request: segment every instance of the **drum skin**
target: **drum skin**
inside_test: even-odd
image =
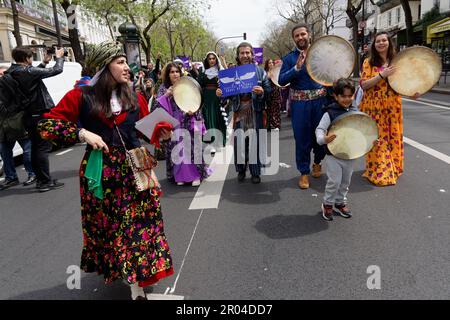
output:
[[[417,46],[408,48],[400,52],[392,61],[391,65],[397,67],[395,73],[388,77],[389,84],[393,90],[402,95],[407,96],[414,96],[416,93],[423,94],[430,90],[439,80],[442,69],[442,63],[440,57],[436,52],[429,48],[421,46]]]
[[[278,63],[280,64],[275,65],[271,71],[270,72],[272,82],[277,86],[280,87],[285,88],[283,87],[287,87],[291,84],[288,84],[284,86],[279,85],[279,83],[278,81],[282,65],[282,63]]]
[[[185,76],[176,82],[173,88],[173,93],[174,99],[179,108],[186,113],[190,112],[194,113],[200,108],[202,100],[201,92],[201,88],[197,81],[189,76]]]
[[[356,159],[361,157],[368,153],[372,148],[374,143],[378,138],[378,128],[376,122],[369,116],[362,112],[357,111],[346,113],[338,117],[333,121],[328,133],[330,135],[335,134],[337,138],[327,145],[330,152],[337,158],[348,160]]]
[[[334,81],[338,80],[340,78],[349,78],[353,71],[356,61],[356,54],[352,45],[346,40],[340,37],[333,35],[329,35],[318,38],[307,51],[306,62],[307,71],[313,80],[325,86],[332,86]]]

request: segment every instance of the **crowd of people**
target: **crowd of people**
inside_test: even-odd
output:
[[[9,106],[1,105],[0,148],[5,167],[5,180],[0,189],[5,189],[19,184],[12,157],[12,147],[18,140],[24,151],[24,164],[29,177],[23,185],[36,184],[37,191],[44,192],[62,187],[63,183],[51,178],[48,156],[53,144],[63,146],[85,141],[87,147],[80,166],[80,188],[83,243],[81,266],[84,271],[102,273],[107,284],[120,278],[130,285],[132,299],[145,299],[143,288],[173,274],[173,261],[165,232],[160,202],[159,181],[150,190],[138,191],[134,182],[132,169],[127,163],[127,151],[141,146],[140,135],[134,128],[136,122],[160,107],[180,122],[176,128],[161,130],[157,138],[162,141],[163,151],[161,155],[166,161],[166,175],[168,180],[180,186],[187,184],[198,187],[212,172],[202,157],[200,163],[192,161],[195,156],[203,153],[203,144],[198,145],[193,142],[195,134],[204,135],[209,129],[218,129],[222,134],[221,147],[227,143],[228,116],[232,117],[232,129],[255,133],[255,140],[245,135],[245,149],[237,150],[238,137],[234,136],[234,161],[238,181],[243,182],[249,169],[252,184],[261,183],[262,167],[259,151],[261,147],[258,132],[263,129],[281,130],[281,113],[289,112],[294,134],[296,167],[300,174],[298,185],[300,189],[309,189],[311,176],[318,179],[322,174],[322,163],[325,158],[327,179],[322,206],[322,217],[328,221],[333,220],[333,209],[345,218],[353,217],[347,199],[354,161],[338,159],[331,154],[326,145],[337,137],[328,133],[331,124],[338,116],[359,108],[354,102],[355,84],[350,79],[339,79],[333,84],[332,93],[309,76],[305,63],[311,35],[308,26],[301,24],[292,28],[292,38],[296,48],[283,58],[279,78],[273,79],[273,69],[282,61],[270,59],[256,69],[257,84],[251,92],[224,97],[219,85],[219,71],[233,66],[213,52],[206,53],[202,68],[193,67],[186,69],[182,60],[176,59],[161,67],[161,56],[157,56],[156,65],[150,63],[135,75],[131,72],[121,45],[113,43],[107,45],[110,54],[90,70],[96,70],[96,74],[85,74],[55,107],[42,80],[62,72],[64,65],[63,49],[56,51],[56,65],[50,69],[45,67],[52,58],[49,54],[40,66],[32,67],[32,51],[21,46],[12,52],[15,63],[7,70],[2,70],[2,85],[16,86],[23,95],[20,99],[7,96],[7,91],[1,90],[1,101],[11,101]],[[381,32],[376,35],[363,65],[359,86],[364,92],[359,109],[372,117],[379,127],[379,138],[367,156],[365,177],[376,186],[394,185],[403,171],[403,139],[401,97],[387,85],[386,78],[396,71],[390,64],[396,52],[388,33]],[[197,80],[202,90],[202,107],[196,112],[184,112],[178,107],[173,95],[173,87],[183,77],[191,77]],[[101,179],[103,191],[100,198],[94,194],[86,174],[88,164],[97,149],[102,154]],[[255,64],[253,45],[243,42],[236,48],[236,66]],[[174,149],[186,139],[176,129],[190,133],[190,148],[176,148],[183,161],[175,163],[172,156]],[[12,125],[4,125],[17,112],[21,112],[21,120]],[[249,160],[255,154],[256,161]]]

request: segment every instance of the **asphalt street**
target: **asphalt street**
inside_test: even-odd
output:
[[[350,205],[354,214],[352,219],[337,218],[332,222],[326,222],[319,215],[326,177],[311,180],[311,189],[301,190],[297,187],[298,175],[294,161],[294,141],[289,119],[284,114],[280,140],[280,160],[283,164],[276,175],[263,176],[261,185],[251,185],[249,178],[243,183],[237,182],[234,166],[229,166],[217,209],[188,210],[198,190],[193,187],[172,185],[165,180],[165,164],[162,160],[157,170],[164,192],[162,207],[166,231],[174,261],[175,274],[147,290],[149,297],[195,299],[441,299],[450,299],[450,232],[450,157],[450,109],[438,105],[404,100],[404,134],[408,139],[438,152],[431,155],[419,147],[405,143],[405,172],[395,186],[379,188],[368,183],[361,175],[364,169],[364,159],[357,160],[349,195]],[[120,281],[104,286],[102,276],[81,273],[81,289],[68,290],[66,282],[70,274],[66,273],[69,266],[78,266],[82,247],[78,170],[85,146],[77,145],[67,150],[60,150],[51,154],[51,167],[54,177],[66,183],[64,188],[41,194],[30,187],[17,186],[0,192],[0,269],[0,299],[129,299],[129,289]],[[367,285],[373,266],[380,271],[381,289],[369,289]],[[26,175],[21,165],[17,170],[22,181]],[[448,102],[448,96],[439,95],[432,98]]]

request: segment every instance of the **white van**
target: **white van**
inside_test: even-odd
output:
[[[81,74],[82,68],[80,64],[75,62],[65,62],[64,65],[63,72],[56,76],[45,79],[43,81],[47,88],[55,104],[58,104],[65,94],[73,88],[77,80],[81,79]],[[14,157],[22,155],[23,151],[19,144],[16,142],[13,152]],[[2,176],[4,172],[3,167],[3,162],[0,155],[0,176]],[[11,64],[9,63],[0,63],[0,67],[4,67],[9,68]],[[51,67],[55,65],[55,61],[51,61],[48,66]],[[33,66],[38,66],[41,62],[33,62]]]

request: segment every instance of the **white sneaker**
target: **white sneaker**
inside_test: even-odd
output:
[[[182,186],[186,183],[182,182],[178,182],[177,184],[178,186]]]
[[[195,187],[196,187],[200,186],[201,182],[200,180],[196,180],[192,182],[192,186]]]
[[[280,129],[278,128],[274,128],[273,131],[280,131]]]

